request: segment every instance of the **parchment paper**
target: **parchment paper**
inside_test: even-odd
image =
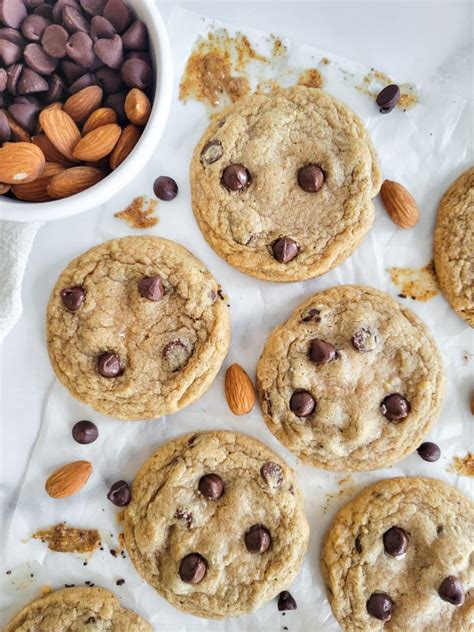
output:
[[[191,212],[188,167],[192,149],[208,123],[208,111],[200,103],[178,101],[178,82],[196,37],[224,25],[178,9],[171,16],[169,27],[174,56],[175,91],[169,123],[153,159],[134,182],[102,208],[95,243],[134,232],[112,214],[126,207],[136,195],[152,194],[153,180],[162,173],[176,178],[181,191],[175,201],[158,205],[160,222],[150,233],[174,239],[188,247],[201,258],[222,285],[230,305],[233,329],[232,348],[213,386],[201,400],[174,416],[150,422],[123,422],[103,417],[73,399],[56,380],[49,392],[39,436],[33,451],[3,549],[0,571],[1,626],[30,600],[38,596],[44,584],[58,589],[66,584],[84,585],[85,580],[111,589],[121,597],[123,604],[136,610],[161,631],[183,632],[309,630],[333,632],[339,629],[327,602],[319,568],[319,554],[322,538],[338,508],[351,499],[362,486],[383,478],[401,475],[426,475],[442,479],[470,494],[473,480],[448,471],[453,455],[464,455],[472,445],[473,425],[468,403],[474,356],[472,330],[457,317],[440,295],[426,303],[400,298],[427,323],[439,344],[447,374],[447,391],[441,416],[427,438],[441,445],[442,457],[437,463],[426,463],[415,453],[392,468],[347,477],[300,465],[294,456],[277,442],[266,428],[258,408],[245,417],[233,417],[225,402],[223,384],[225,368],[238,361],[252,376],[267,335],[306,297],[318,290],[342,283],[363,283],[398,295],[385,270],[391,266],[423,266],[430,260],[436,207],[442,193],[473,159],[469,142],[469,115],[466,102],[450,94],[434,94],[419,86],[420,102],[406,113],[398,109],[386,116],[380,115],[372,99],[353,88],[370,69],[322,50],[284,40],[289,52],[271,72],[281,77],[289,68],[298,71],[315,66],[324,55],[331,62],[323,68],[327,90],[350,105],[366,123],[379,154],[384,177],[404,183],[421,206],[421,222],[411,230],[396,229],[377,200],[375,227],[350,259],[323,277],[303,283],[277,284],[259,281],[236,272],[214,254],[201,235]],[[221,428],[243,431],[263,441],[295,467],[305,496],[305,507],[311,529],[310,545],[302,568],[291,589],[299,608],[282,616],[273,601],[257,613],[240,619],[214,623],[177,612],[138,577],[128,558],[113,557],[108,548],[119,549],[115,507],[105,497],[111,483],[119,479],[132,480],[141,463],[166,440],[186,432]],[[46,545],[29,537],[35,531],[55,524],[66,520],[70,525],[102,529],[104,551],[97,551],[90,559],[48,551]],[[44,491],[44,482],[53,469],[71,460],[86,459],[93,462],[94,472],[86,487],[74,497],[61,501],[50,499]],[[80,419],[91,419],[99,426],[100,438],[90,446],[80,446],[71,439],[71,426]],[[229,33],[244,32],[258,52],[269,55],[272,40],[269,35],[243,27],[228,27]],[[71,250],[71,259],[81,253]],[[125,585],[115,585],[123,577]]]

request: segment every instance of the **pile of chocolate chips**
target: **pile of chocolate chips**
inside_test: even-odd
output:
[[[129,7],[121,0],[1,0],[0,5],[0,108],[5,108],[16,122],[30,133],[34,133],[40,108],[51,103],[65,100],[72,94],[90,85],[100,85],[105,95],[104,106],[115,109],[120,123],[125,122],[124,101],[129,88],[138,88],[150,94],[153,76],[146,25],[135,17]],[[12,140],[18,140],[12,131]]]

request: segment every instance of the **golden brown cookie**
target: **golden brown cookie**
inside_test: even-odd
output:
[[[201,262],[182,246],[166,239],[147,236],[111,240],[91,249],[71,262],[61,275],[51,295],[47,316],[48,347],[50,359],[57,376],[73,395],[102,413],[124,419],[150,419],[178,411],[202,396],[212,383],[227,352],[230,340],[230,322],[227,305],[219,296],[217,283]]]
[[[131,559],[140,575],[176,608],[201,617],[216,619],[239,616],[252,612],[289,587],[299,570],[307,546],[309,531],[303,511],[303,500],[294,473],[282,459],[253,437],[233,432],[216,431],[190,434],[165,444],[141,468],[133,485],[131,502],[124,512],[125,542]]]
[[[196,147],[191,166],[192,199],[195,216],[206,239],[214,250],[229,263],[242,272],[267,280],[286,281],[302,280],[320,275],[339,264],[354,251],[372,225],[374,216],[373,198],[380,188],[381,178],[374,150],[363,123],[348,107],[322,90],[298,86],[293,88],[276,90],[270,94],[257,94],[239,100],[213,120]]]
[[[77,588],[73,587],[55,591],[30,603],[21,610],[5,628],[3,632],[100,632],[106,630],[112,632],[152,632],[153,627],[133,611],[121,607],[119,601],[115,595],[107,590],[97,587],[85,587]]]
[[[439,206],[434,238],[434,261],[439,284],[443,294],[458,315],[466,321],[470,326],[474,328],[474,166],[465,172],[448,188],[441,201]]]
[[[322,550],[321,567],[333,613],[345,632],[467,632],[474,629],[474,505],[470,500],[454,488],[439,480],[419,477],[407,477],[383,480],[364,489],[362,493],[338,512],[329,530]]]
[[[345,471],[370,470],[391,465],[416,449],[438,415],[444,390],[444,376],[441,358],[435,343],[424,323],[411,311],[398,303],[386,293],[367,287],[353,285],[334,287],[309,297],[287,320],[270,334],[257,367],[257,389],[266,424],[276,437],[306,463],[324,469]]]

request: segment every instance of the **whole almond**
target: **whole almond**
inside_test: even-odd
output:
[[[401,184],[389,180],[385,180],[382,185],[381,190],[381,197],[386,210],[392,221],[397,225],[403,228],[409,228],[414,226],[418,223],[420,216],[418,207],[414,199],[411,195]]]
[[[55,163],[59,163],[66,167],[73,167],[76,163],[69,160],[60,152],[56,148],[47,137],[45,134],[38,134],[31,138],[32,143],[36,145],[44,152],[45,158],[47,162]]]
[[[91,113],[99,108],[102,101],[103,93],[102,89],[98,86],[93,85],[85,88],[79,91],[68,98],[64,104],[63,109],[76,123],[81,124],[88,118]]]
[[[109,124],[97,128],[86,134],[77,144],[73,152],[73,157],[79,160],[86,161],[97,161],[103,158],[112,152],[121,134],[121,129],[119,125],[115,124]]]
[[[50,475],[45,484],[46,493],[53,498],[66,498],[78,492],[87,483],[92,471],[92,464],[88,461],[83,460],[70,463],[56,470]]]
[[[3,110],[8,120],[10,128],[11,134],[11,140],[13,141],[26,142],[30,142],[30,136],[28,132],[18,124],[16,120],[12,117],[8,111]]]
[[[84,135],[97,128],[105,125],[117,123],[117,116],[115,111],[111,108],[102,107],[98,109],[91,113],[87,120],[84,124],[82,130],[82,134]]]
[[[250,378],[243,368],[237,364],[232,364],[227,370],[225,378],[225,393],[228,405],[231,411],[236,415],[243,415],[249,413],[255,405],[256,398],[254,386]]]
[[[49,183],[47,189],[48,195],[54,199],[61,199],[78,193],[92,186],[104,178],[106,173],[94,167],[86,166],[78,166],[66,169],[52,178]]]
[[[40,148],[31,143],[15,142],[17,143],[5,143],[0,149],[0,182],[8,184],[13,184],[30,182],[36,178],[43,170],[45,163],[45,158],[43,153]]]
[[[8,193],[10,189],[10,185],[8,184],[6,184],[0,183],[0,195],[2,195]]]
[[[140,128],[134,125],[128,125],[123,129],[119,139],[110,157],[110,167],[115,170],[127,157],[134,148],[140,137],[141,133]]]
[[[63,103],[59,102],[54,102],[42,108],[43,109],[63,109]],[[35,132],[36,136],[37,135],[42,133],[42,129],[38,119],[38,121]]]
[[[80,132],[76,124],[68,114],[64,110],[47,109],[41,111],[39,118],[40,124],[50,142],[55,146],[57,150],[70,160],[74,162],[73,153],[74,148],[82,138]]]
[[[11,189],[16,198],[24,201],[35,202],[43,202],[48,201],[51,199],[47,191],[48,185],[51,178],[64,170],[64,166],[58,163],[54,163],[46,162],[44,169],[36,179],[28,183],[12,185]]]
[[[141,126],[145,126],[150,116],[151,108],[151,104],[146,94],[139,89],[133,88],[128,93],[126,97],[124,106],[126,115],[130,122],[136,125]]]

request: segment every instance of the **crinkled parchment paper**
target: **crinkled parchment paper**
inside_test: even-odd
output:
[[[415,453],[390,469],[346,476],[302,466],[266,429],[258,408],[245,417],[233,417],[225,403],[223,384],[225,367],[237,361],[252,375],[267,336],[307,295],[342,282],[367,284],[396,295],[400,292],[392,283],[386,269],[393,266],[422,267],[431,259],[432,236],[437,202],[449,183],[462,172],[472,158],[468,153],[469,118],[465,101],[448,94],[434,94],[419,86],[419,103],[406,111],[398,109],[382,117],[370,97],[354,88],[371,69],[324,51],[283,40],[287,51],[269,71],[270,78],[284,77],[287,71],[316,67],[321,58],[327,57],[330,63],[321,68],[327,90],[351,106],[365,122],[378,150],[384,177],[404,183],[419,203],[422,221],[410,231],[393,226],[378,200],[374,228],[351,258],[321,278],[303,283],[275,284],[249,278],[232,269],[212,252],[199,231],[191,211],[188,170],[192,149],[208,123],[208,110],[200,103],[178,101],[178,83],[195,39],[225,25],[176,9],[169,24],[174,54],[175,94],[167,130],[155,154],[138,179],[102,208],[95,242],[131,233],[126,224],[112,215],[143,193],[152,196],[152,184],[157,174],[171,174],[179,183],[180,193],[176,201],[158,204],[159,223],[148,232],[180,241],[202,259],[221,284],[231,309],[233,335],[231,351],[212,388],[200,401],[174,416],[150,422],[123,422],[105,418],[73,399],[57,381],[47,395],[43,420],[3,548],[0,570],[1,626],[21,607],[40,594],[42,586],[84,585],[86,581],[112,589],[121,597],[124,605],[138,611],[159,630],[176,632],[239,631],[313,630],[331,632],[339,629],[327,602],[319,568],[319,554],[322,537],[337,509],[369,482],[399,475],[426,475],[442,479],[470,494],[473,480],[448,471],[454,455],[464,455],[472,442],[474,422],[469,412],[468,397],[474,359],[472,332],[454,313],[440,295],[424,303],[409,299],[400,299],[428,323],[443,354],[447,376],[447,392],[440,420],[427,437],[442,446],[442,457],[436,464],[425,463]],[[311,533],[309,548],[302,569],[291,589],[299,608],[282,616],[273,601],[257,613],[238,620],[211,622],[179,613],[142,581],[127,558],[112,556],[108,548],[119,549],[116,509],[106,498],[107,489],[116,479],[132,480],[139,466],[162,442],[186,432],[221,428],[242,431],[263,441],[295,467],[304,492]],[[101,529],[104,550],[88,558],[48,551],[46,544],[30,538],[32,533],[64,520],[75,526]],[[78,459],[91,460],[95,469],[87,486],[78,495],[59,501],[48,498],[43,485],[50,472],[61,464]],[[80,419],[91,419],[98,425],[101,435],[95,443],[84,447],[71,440],[71,426]],[[274,40],[267,34],[240,27],[260,54],[270,55]],[[117,587],[116,580],[124,578],[126,583]],[[81,253],[71,250],[71,259]],[[408,77],[397,77],[402,84]]]

